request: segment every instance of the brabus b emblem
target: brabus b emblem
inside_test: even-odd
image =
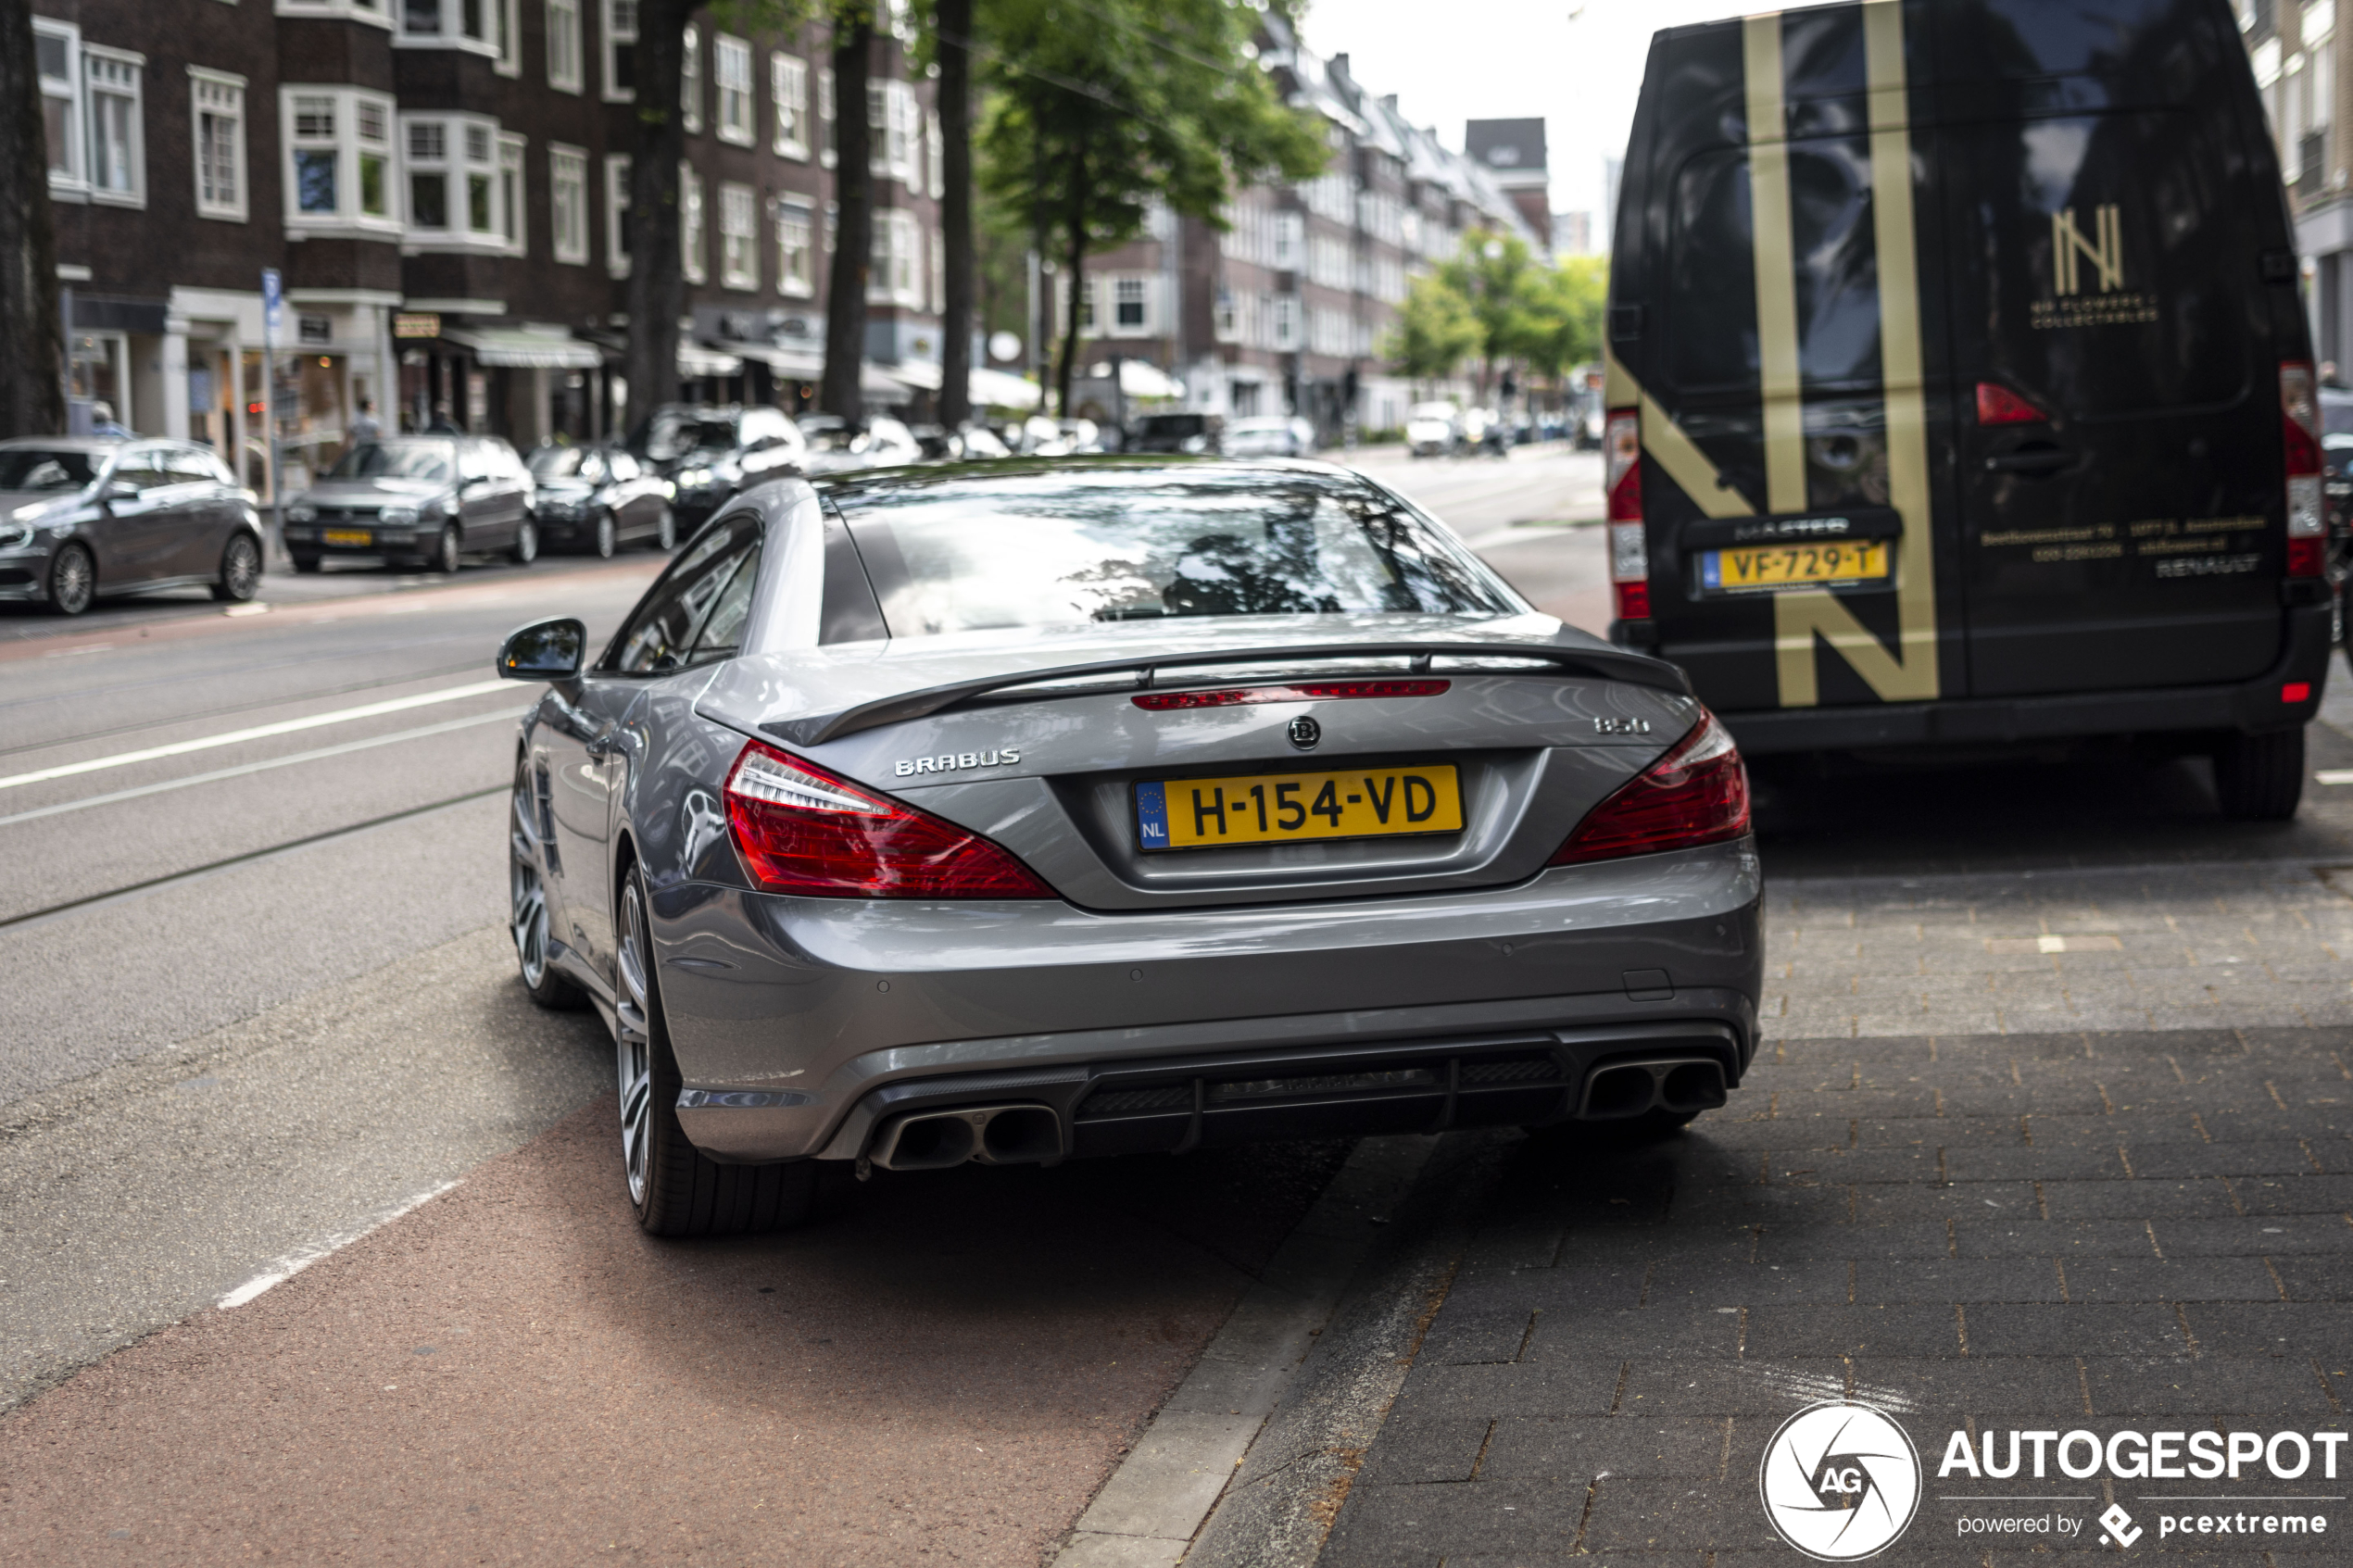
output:
[[[1317,746],[1322,735],[1319,722],[1312,717],[1302,716],[1290,720],[1287,733],[1291,746],[1302,750],[1311,750]]]

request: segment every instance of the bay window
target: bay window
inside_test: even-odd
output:
[[[520,206],[522,139],[502,136],[495,121],[465,115],[401,116],[409,199],[407,220],[410,238],[436,249],[452,247],[513,249],[521,244],[520,214],[509,212],[510,202]]]
[[[392,142],[394,107],[390,96],[340,85],[289,85],[279,90],[286,225],[298,232],[359,232],[379,238],[397,235],[400,224],[393,209],[396,150]]]

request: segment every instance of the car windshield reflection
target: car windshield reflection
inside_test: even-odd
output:
[[[40,492],[77,490],[92,483],[97,467],[91,453],[69,450],[13,449],[0,451],[0,491]]]
[[[388,478],[434,483],[446,483],[454,470],[454,448],[447,442],[405,440],[365,445],[346,453],[325,477],[334,480],[366,480]]]

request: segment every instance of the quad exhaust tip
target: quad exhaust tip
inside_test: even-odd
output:
[[[973,1160],[990,1165],[1038,1164],[1056,1162],[1066,1153],[1063,1127],[1057,1113],[1046,1106],[1016,1104],[906,1114],[890,1120],[879,1131],[869,1158],[875,1166],[896,1172],[944,1169]]]
[[[1722,1108],[1728,1101],[1727,1081],[1721,1062],[1712,1058],[1700,1057],[1612,1062],[1589,1073],[1578,1112],[1579,1120],[1600,1121],[1629,1119],[1644,1115],[1655,1109],[1677,1114]]]

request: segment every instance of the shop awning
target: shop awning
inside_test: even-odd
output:
[[[823,375],[823,351],[797,347],[727,341],[725,349],[744,359],[766,364],[778,377],[800,381],[815,381]]]
[[[722,352],[682,341],[677,351],[677,362],[680,375],[687,379],[734,376],[741,372],[742,359],[735,354]]]
[[[483,329],[445,329],[443,339],[471,351],[478,364],[485,367],[593,370],[603,362],[598,348],[567,335],[518,330]]]
[[[910,387],[936,392],[943,385],[943,372],[938,363],[919,359],[904,359],[896,363],[880,367],[888,374]]]
[[[1006,372],[983,367],[974,369],[970,373],[968,383],[970,401],[976,406],[1025,410],[1038,408],[1042,400],[1042,390],[1033,382]]]

